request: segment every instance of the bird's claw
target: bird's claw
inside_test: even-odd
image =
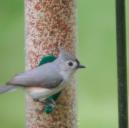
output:
[[[54,108],[55,110],[56,105],[55,101],[52,99],[47,99],[44,107],[44,111],[49,114],[49,113],[53,112]]]
[[[47,99],[42,101],[38,99],[34,99],[35,102],[40,102],[44,104],[44,106],[42,110],[36,109],[35,110],[36,112],[40,112],[41,114],[41,110],[43,112],[46,112],[48,114],[52,112],[54,111],[52,110],[54,110],[56,106],[56,102],[52,99]]]

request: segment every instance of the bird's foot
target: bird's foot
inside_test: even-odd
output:
[[[54,101],[51,97],[49,100],[49,98],[45,100],[42,100],[42,101],[38,99],[34,99],[35,102],[41,102],[43,105],[44,106],[43,109],[39,109],[37,108],[36,107],[35,112],[41,112],[39,113],[44,112],[46,112],[48,114],[52,112],[53,112],[54,108],[55,110],[56,104],[55,99]]]
[[[52,112],[54,111],[52,110],[54,110],[56,106],[56,102],[52,99],[47,99],[45,102],[44,111],[48,114]]]

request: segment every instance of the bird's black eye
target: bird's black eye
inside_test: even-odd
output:
[[[73,66],[73,62],[68,62],[69,67],[70,66]]]

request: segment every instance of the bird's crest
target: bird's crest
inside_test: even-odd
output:
[[[59,49],[60,53],[59,56],[64,60],[73,60],[73,62],[76,58],[73,54],[65,50],[64,48],[60,47]]]

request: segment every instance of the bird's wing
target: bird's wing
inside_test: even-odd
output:
[[[41,67],[39,67],[33,70],[29,71],[28,71],[24,73],[20,73],[22,74],[17,75],[11,80],[6,84],[8,85],[12,85],[24,87],[35,87],[50,88],[54,88],[59,85],[60,85],[60,84],[63,80],[63,79],[59,73],[57,71],[50,67],[51,68],[44,67],[46,68],[42,67],[44,68]],[[50,70],[52,69],[55,71]]]

